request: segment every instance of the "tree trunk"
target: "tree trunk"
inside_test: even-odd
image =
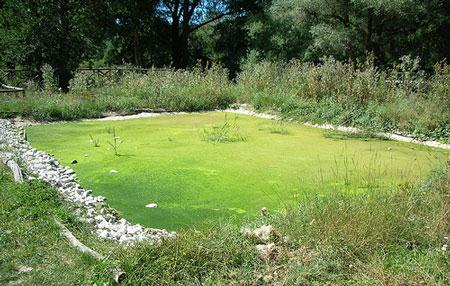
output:
[[[136,27],[135,28],[133,34],[133,39],[134,53],[135,65],[139,67],[142,67],[142,56],[141,51],[139,34]]]
[[[367,33],[366,46],[366,50],[370,52],[373,52],[373,43],[372,39],[373,31],[373,24],[374,10],[373,8],[369,8],[368,11],[368,16]]]
[[[183,69],[187,67],[188,63],[188,44],[189,30],[184,30],[180,33],[177,28],[177,30],[176,31],[172,30],[172,56],[173,66],[176,68]]]

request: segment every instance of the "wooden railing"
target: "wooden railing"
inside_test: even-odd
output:
[[[6,84],[12,86],[26,87],[27,82],[33,82],[38,84],[42,84],[42,77],[36,71],[24,69],[0,69],[0,83]],[[75,71],[75,73],[89,73],[93,76],[106,77],[120,77],[130,72],[146,74],[151,71],[163,72],[169,69],[151,69],[147,68],[127,67],[105,67],[103,68],[80,68]]]

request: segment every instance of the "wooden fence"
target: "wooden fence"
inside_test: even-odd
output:
[[[41,74],[37,72],[32,70],[20,69],[0,69],[0,85],[8,86],[11,88],[2,87],[0,86],[0,93],[5,92],[18,92],[18,90],[26,87],[28,82],[32,82],[42,87],[42,78]],[[80,68],[75,71],[75,73],[86,73],[87,78],[88,77],[96,78],[100,77],[119,78],[129,73],[136,73],[147,74],[151,71],[161,72],[168,71],[168,69],[152,69],[144,68],[122,67],[105,67],[103,68]],[[10,87],[21,87],[13,89]]]

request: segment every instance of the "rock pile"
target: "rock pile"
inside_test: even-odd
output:
[[[276,256],[279,251],[279,247],[271,240],[279,240],[279,235],[274,229],[271,225],[264,225],[256,229],[244,228],[241,229],[241,234],[248,238],[253,240],[257,243],[255,247],[261,259],[268,261],[272,260]]]
[[[152,242],[160,242],[161,240],[173,237],[175,233],[164,230],[148,228],[143,227],[139,224],[133,225],[124,219],[119,217],[116,211],[108,206],[105,202],[105,198],[101,196],[93,196],[90,190],[86,190],[79,185],[75,172],[69,167],[64,167],[50,155],[44,152],[33,149],[26,140],[26,136],[23,127],[18,127],[14,121],[8,120],[0,119],[0,161],[7,161],[13,159],[21,163],[25,170],[27,180],[38,179],[46,182],[57,188],[64,198],[73,203],[76,209],[76,213],[83,219],[92,224],[97,235],[102,238],[113,240],[126,244],[138,241],[146,240]]]

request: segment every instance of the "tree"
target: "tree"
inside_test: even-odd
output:
[[[186,68],[188,65],[188,57],[189,37],[193,32],[206,25],[221,19],[227,16],[238,15],[259,6],[259,1],[231,0],[161,0],[160,12],[164,20],[166,19],[171,28],[171,39],[172,61],[173,66],[177,68]]]
[[[445,31],[448,31],[449,16],[448,11],[449,4],[442,0],[420,0],[416,1],[406,0],[275,0],[268,12],[271,18],[268,22],[276,23],[277,27],[292,26],[289,31],[303,35],[303,39],[307,41],[307,48],[300,44],[298,51],[299,57],[308,60],[316,60],[323,56],[330,55],[342,60],[363,58],[369,53],[374,54],[379,64],[391,64],[402,55],[409,54],[422,57],[429,63],[432,57],[435,61],[446,56],[445,48],[441,43],[446,42]],[[281,38],[286,42],[288,37],[292,38],[292,33],[288,33]],[[310,40],[305,36],[309,34]],[[268,35],[273,39],[273,34]]]
[[[91,57],[100,41],[102,34],[103,18],[97,11],[108,11],[107,2],[91,0],[86,1],[66,0],[44,0],[40,1],[26,0],[21,1],[15,0],[5,0],[0,13],[0,33],[12,35],[5,38],[0,39],[1,45],[4,50],[6,60],[10,62],[15,66],[22,66],[38,74],[42,66],[47,63],[51,65],[55,71],[59,86],[63,89],[67,90],[70,78],[82,59]]]

